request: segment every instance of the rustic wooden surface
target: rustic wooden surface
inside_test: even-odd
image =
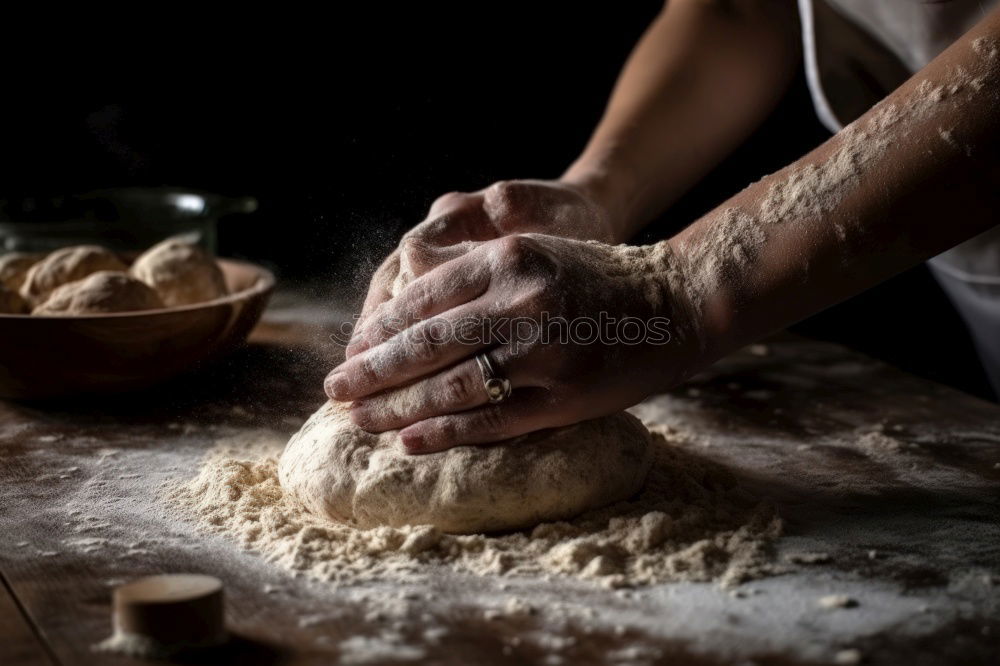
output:
[[[0,643],[3,647],[4,663],[21,664],[28,666],[47,666],[53,664],[46,646],[38,637],[9,588],[5,584],[0,590]]]
[[[744,481],[779,504],[791,527],[788,542],[795,547],[823,545],[834,555],[829,565],[758,586],[776,605],[789,598],[791,621],[774,616],[768,604],[730,611],[728,595],[709,586],[665,586],[648,600],[694,614],[683,638],[630,626],[590,627],[554,656],[532,644],[510,640],[538,629],[533,617],[487,621],[473,603],[459,599],[447,619],[448,638],[427,643],[421,660],[430,663],[602,663],[608,654],[639,643],[656,645],[656,657],[634,663],[727,664],[742,648],[697,627],[725,620],[731,632],[788,634],[787,646],[837,635],[818,648],[794,651],[746,646],[748,663],[833,663],[836,647],[858,647],[868,663],[892,663],[901,655],[912,663],[990,663],[1000,639],[999,502],[1000,492],[1000,408],[913,378],[833,346],[791,341],[770,346],[765,355],[743,354],[726,361],[668,401],[649,401],[639,413],[696,423],[716,414],[704,427],[745,434],[746,450],[719,454],[757,460],[758,467]],[[103,558],[70,550],[46,550],[66,538],[48,489],[54,478],[73,483],[73,469],[45,469],[43,450],[54,447],[91,457],[110,446],[125,450],[208,450],[218,430],[264,426],[290,432],[322,402],[321,379],[341,354],[328,337],[339,318],[336,314],[313,318],[309,306],[279,303],[245,347],[215,364],[156,389],[123,396],[36,404],[0,403],[0,484],[18,500],[0,511],[4,539],[0,547],[0,664],[126,664],[131,658],[93,652],[91,646],[108,635],[110,591],[114,583],[149,574],[176,571],[209,573],[226,581],[228,624],[236,638],[222,650],[189,659],[211,664],[336,664],[337,641],[380,624],[357,598],[332,597],[308,582],[282,582],[279,594],[265,594],[261,580],[283,581],[287,576],[248,555],[218,560],[156,544],[139,544],[130,558]],[[793,606],[825,589],[840,582],[880,599],[896,594],[905,632],[884,621],[874,635],[860,627],[827,626]],[[829,444],[823,431],[857,427],[859,420],[892,426],[902,440],[921,444],[926,459],[891,462]],[[879,543],[882,555],[869,559],[858,544],[874,544],[885,524],[873,515],[902,524],[898,541]],[[950,471],[954,492],[937,492],[904,475]],[[974,593],[956,592],[951,567],[966,567],[978,577]],[[303,616],[305,606],[328,607],[336,602],[338,619],[313,623]],[[954,538],[940,526],[955,523],[969,536],[965,547],[951,551],[938,541]],[[865,476],[865,483],[850,487],[820,473],[830,467]],[[948,435],[933,441],[915,435],[918,423]],[[407,638],[420,641],[420,620],[398,627]],[[622,598],[593,594],[585,604],[622,604]],[[468,591],[491,595],[492,583],[472,581]],[[538,584],[558,599],[560,582]],[[921,612],[937,622],[920,634]],[[204,429],[176,429],[176,423],[206,424]],[[761,442],[784,442],[781,452]],[[939,521],[920,523],[925,512]],[[392,656],[370,663],[396,663]]]

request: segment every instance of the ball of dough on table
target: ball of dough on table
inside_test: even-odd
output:
[[[330,401],[317,411],[289,442],[279,462],[278,476],[283,487],[314,513],[361,528],[428,524],[449,533],[481,533],[528,528],[542,522],[567,519],[589,509],[626,499],[641,489],[652,460],[651,435],[637,418],[623,412],[565,427],[541,431],[494,445],[457,447],[442,452],[423,455],[406,454],[395,431],[378,434],[366,433],[351,422],[347,407]]]
[[[123,272],[100,271],[78,281],[63,285],[52,292],[44,302],[33,310],[32,315],[75,315],[135,311],[156,309],[165,307],[157,293],[147,285]]]
[[[42,259],[44,255],[31,253],[11,252],[0,256],[0,283],[8,289],[16,291],[22,287],[28,271],[32,266]]]
[[[9,288],[0,283],[0,314],[25,314],[30,312],[30,307],[17,291]]]
[[[94,245],[83,245],[63,248],[52,252],[28,270],[21,288],[21,295],[32,304],[36,305],[44,301],[52,291],[61,286],[84,278],[93,273],[100,271],[126,271],[127,267],[115,254],[105,248]]]
[[[223,274],[214,259],[198,246],[175,239],[167,239],[149,249],[134,262],[130,270],[132,275],[155,289],[167,306],[179,306],[209,301],[228,294]]]
[[[329,402],[319,409],[289,441],[278,464],[280,485],[314,513],[362,528],[428,524],[450,533],[480,533],[528,528],[543,522],[570,518],[587,510],[628,498],[641,489],[652,461],[652,437],[640,421],[625,411],[570,426],[540,431],[497,444],[458,447],[426,455],[407,455],[395,431],[371,435],[354,425],[344,404]],[[414,278],[418,262],[408,254],[427,250],[410,243],[403,247],[391,290],[394,297]]]

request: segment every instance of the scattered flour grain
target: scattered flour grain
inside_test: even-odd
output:
[[[317,579],[342,584],[378,579],[400,581],[423,578],[438,566],[480,575],[565,576],[592,580],[607,587],[634,586],[671,581],[716,581],[725,586],[771,572],[771,542],[781,533],[781,522],[772,507],[746,495],[725,468],[697,457],[685,448],[691,444],[670,430],[654,433],[655,460],[645,488],[636,498],[586,513],[570,521],[542,524],[530,531],[496,535],[448,535],[428,526],[360,530],[310,514],[280,487],[275,453],[250,457],[230,447],[221,447],[208,456],[195,479],[170,487],[168,497],[174,509],[194,517],[205,528],[226,535],[282,567]]]

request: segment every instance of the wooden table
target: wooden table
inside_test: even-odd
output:
[[[0,664],[125,664],[133,660],[90,650],[109,633],[109,602],[112,585],[146,574],[179,571],[211,573],[225,580],[232,644],[200,659],[203,664],[472,663],[833,663],[861,656],[865,663],[996,663],[1000,641],[1000,407],[918,379],[832,345],[789,339],[735,355],[671,395],[655,397],[635,409],[642,418],[696,433],[705,455],[736,469],[747,489],[776,501],[789,529],[778,545],[778,558],[789,563],[787,573],[748,584],[738,596],[710,584],[674,584],[630,591],[603,590],[579,581],[494,579],[444,574],[402,589],[389,583],[336,587],[290,576],[238,547],[165,520],[150,498],[161,481],[192,473],[200,456],[219,440],[264,432],[286,438],[323,400],[320,381],[341,353],[327,337],[345,313],[286,295],[280,297],[246,348],[211,366],[150,391],[118,397],[35,405],[0,403],[0,575]],[[486,610],[512,595],[531,600],[540,613],[527,617],[491,619]],[[834,611],[817,607],[816,599],[828,593],[850,594],[859,607]],[[804,564],[802,553],[823,554]]]

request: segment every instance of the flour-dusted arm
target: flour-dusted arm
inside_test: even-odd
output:
[[[798,45],[794,3],[769,0],[671,0],[654,20],[623,69],[603,118],[586,148],[560,180],[506,180],[472,193],[451,192],[436,199],[425,220],[413,229],[373,276],[361,316],[362,320],[391,296],[391,277],[399,273],[401,260],[418,276],[430,270],[451,254],[428,252],[424,248],[454,245],[466,241],[484,241],[518,233],[538,233],[616,243],[627,241],[646,221],[662,211],[740,144],[756,128],[781,97],[796,68]],[[353,345],[346,350],[349,357],[362,349]]]
[[[745,140],[771,112],[787,88],[797,68],[800,44],[794,3],[765,0],[671,0],[666,5],[632,53],[619,78],[604,115],[584,151],[563,176],[561,181],[582,186],[609,216],[618,242],[625,242],[648,221],[665,210]]]
[[[1000,12],[996,10],[869,112],[797,162],[749,187],[668,241],[682,259],[702,312],[703,338],[716,356],[852,296],[997,224],[1000,207]]]
[[[351,418],[370,431],[400,428],[403,443],[415,453],[491,441],[613,412],[678,382],[725,353],[865,289],[996,224],[1000,201],[1000,11],[992,14],[871,111],[817,149],[781,171],[754,184],[670,240],[648,247],[613,246],[528,233],[469,245],[462,252],[421,276],[381,307],[362,333],[360,350],[328,377],[327,390],[337,400],[356,400]],[[474,354],[488,352],[514,386],[509,401],[488,405]],[[554,318],[600,333],[546,339],[546,323]],[[506,341],[476,337],[475,322],[491,323],[489,331],[507,335]],[[521,335],[518,322],[538,325]],[[412,316],[401,332],[393,324]],[[620,323],[641,322],[641,330]]]

